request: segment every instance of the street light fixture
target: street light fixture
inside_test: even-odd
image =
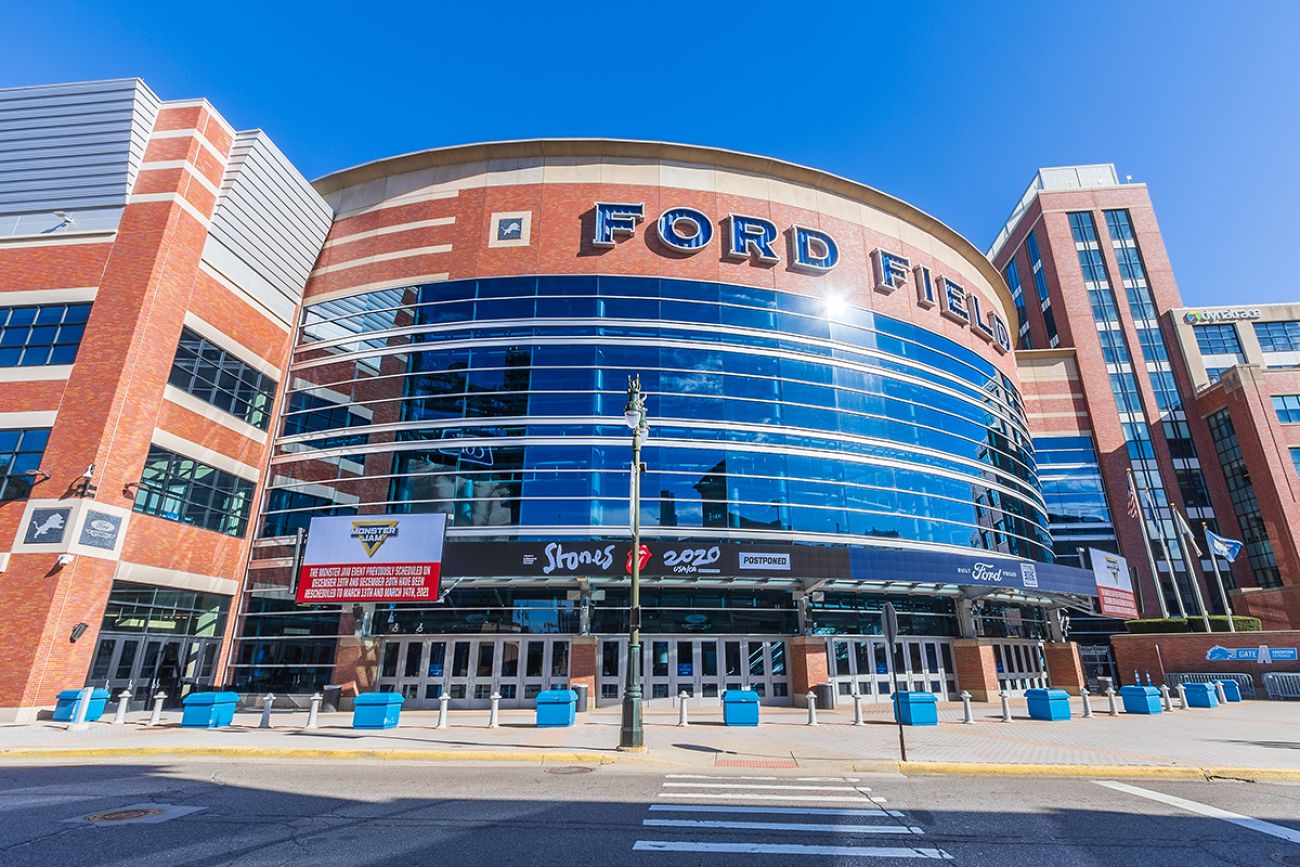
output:
[[[619,750],[644,750],[642,675],[642,657],[640,639],[641,614],[639,594],[641,557],[640,530],[640,486],[643,469],[641,458],[642,443],[648,434],[645,405],[638,376],[628,376],[628,396],[624,414],[626,423],[632,432],[632,456],[630,486],[630,499],[632,546],[630,558],[631,578],[629,617],[629,637],[626,680],[623,698]]]

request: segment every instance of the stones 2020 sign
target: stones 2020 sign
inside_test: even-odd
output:
[[[446,516],[442,514],[411,514],[312,518],[300,571],[296,599],[301,603],[430,601],[437,599],[442,566]]]

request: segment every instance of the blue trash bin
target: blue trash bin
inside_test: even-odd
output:
[[[894,697],[894,715],[895,721],[901,720],[902,724],[912,726],[928,726],[937,725],[937,698],[932,693],[915,691],[900,691]]]
[[[553,689],[540,692],[536,698],[536,727],[566,727],[575,725],[576,715],[577,691],[570,689]]]
[[[1217,681],[1223,686],[1225,698],[1227,702],[1242,702],[1242,697],[1239,684],[1235,680],[1226,679]]]
[[[1188,683],[1182,684],[1188,707],[1213,708],[1218,706],[1217,691],[1212,683]]]
[[[1068,721],[1071,717],[1069,695],[1065,690],[1037,688],[1026,690],[1025,695],[1027,702],[1030,719],[1048,721]]]
[[[1120,695],[1125,713],[1152,715],[1162,713],[1161,697],[1158,688],[1147,686],[1132,685],[1120,687]]]
[[[56,699],[56,706],[53,717],[53,721],[64,722],[70,722],[75,721],[77,706],[82,690],[78,689],[72,689],[59,692]],[[85,718],[86,722],[95,722],[102,716],[109,698],[108,689],[93,689]]]
[[[182,699],[183,711],[181,726],[191,728],[219,728],[231,725],[238,700],[238,694],[234,692],[206,692],[189,694]]]
[[[759,725],[759,708],[760,698],[757,692],[750,690],[725,690],[722,695],[723,716],[724,726],[740,726],[755,727]]]
[[[354,698],[353,729],[391,729],[397,727],[404,698],[399,693],[383,692],[381,693],[361,693]]]

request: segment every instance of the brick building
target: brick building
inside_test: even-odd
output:
[[[15,720],[50,702],[55,691],[86,682],[132,688],[137,704],[160,688],[176,701],[182,690],[222,682],[223,643],[248,554],[248,529],[268,453],[276,388],[290,348],[300,292],[330,220],[330,210],[260,131],[237,132],[204,100],[162,101],[137,79],[0,91],[0,457],[4,464],[0,533],[6,540],[0,583],[0,715]]]

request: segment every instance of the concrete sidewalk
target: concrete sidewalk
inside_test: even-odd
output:
[[[147,714],[131,714],[126,725],[115,726],[103,721],[75,731],[53,722],[0,726],[0,760],[71,760],[173,755],[265,759],[370,759],[412,761],[628,762],[690,767],[805,768],[827,770],[901,770],[907,773],[1012,773],[1098,776],[1221,776],[1300,781],[1300,704],[1258,701],[1148,716],[1106,713],[1106,700],[1093,700],[1094,718],[1079,718],[1079,699],[1072,700],[1075,719],[1053,723],[1028,720],[1024,701],[1012,701],[1014,722],[1002,723],[996,706],[976,705],[976,724],[963,725],[960,703],[939,705],[939,726],[906,728],[909,763],[899,766],[897,729],[891,722],[888,705],[864,705],[865,726],[853,726],[851,709],[818,713],[819,726],[807,726],[805,709],[764,707],[760,728],[724,727],[719,709],[691,708],[691,726],[679,728],[675,710],[646,713],[645,754],[618,753],[619,715],[616,708],[581,714],[574,728],[537,729],[532,711],[501,711],[499,728],[487,729],[488,711],[451,711],[449,729],[436,729],[436,711],[405,711],[398,729],[379,732],[353,731],[350,714],[321,714],[318,729],[306,730],[306,712],[275,712],[271,729],[258,729],[259,713],[237,713],[234,726],[222,730],[180,729],[178,712],[164,714],[162,726],[146,727]]]

